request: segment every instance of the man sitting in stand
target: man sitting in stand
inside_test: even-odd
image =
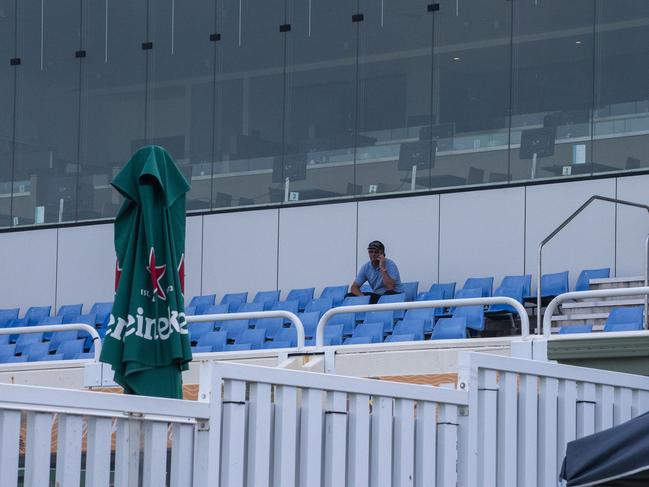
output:
[[[386,258],[384,245],[380,241],[374,240],[368,246],[368,251],[369,261],[361,266],[355,279],[351,286],[351,291],[347,296],[359,296],[366,295],[370,296],[370,304],[376,304],[382,295],[389,294],[397,294],[403,292],[400,277],[399,271],[396,264],[390,259]],[[373,291],[363,293],[360,288],[367,281]]]

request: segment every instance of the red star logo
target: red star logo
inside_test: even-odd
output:
[[[115,272],[115,292],[117,292],[119,281],[121,277],[122,272],[122,268],[119,267],[119,263],[117,259],[116,261]]]
[[[180,262],[179,262],[177,271],[178,271],[179,280],[181,289],[181,292],[184,296],[185,275],[184,254],[184,252],[181,256]]]
[[[166,271],[166,265],[158,266],[156,264],[155,254],[153,246],[151,247],[149,258],[149,264],[146,269],[150,273],[152,286],[154,295],[158,295],[162,300],[166,300],[166,295],[160,283],[160,281],[164,275]]]

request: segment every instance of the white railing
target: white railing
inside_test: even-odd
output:
[[[8,335],[32,333],[59,332],[74,330],[85,331],[91,336],[94,346],[94,360],[98,361],[101,351],[102,343],[99,335],[96,329],[87,324],[79,323],[72,323],[70,324],[34,325],[36,326],[18,327],[0,328],[0,335]]]
[[[296,328],[297,338],[297,350],[302,350],[305,345],[305,338],[304,327],[298,316],[291,312],[282,310],[276,310],[272,311],[249,312],[239,313],[215,314],[186,316],[188,324],[200,322],[237,320],[244,320],[264,318],[284,318],[290,320]]]
[[[469,392],[469,413],[465,438],[467,449],[465,486],[502,487],[556,487],[567,442],[617,425],[649,410],[649,378],[641,376],[529,360],[499,357],[487,354],[465,353],[460,356],[459,388]]]
[[[543,335],[548,338],[551,334],[551,325],[552,317],[562,302],[570,300],[579,300],[593,298],[600,298],[626,296],[649,295],[649,287],[631,287],[627,288],[608,289],[585,291],[578,291],[565,293],[555,297],[548,305],[543,316]],[[643,321],[646,321],[646,316]]]
[[[367,305],[342,306],[331,309],[324,313],[318,323],[316,331],[316,346],[321,348],[324,344],[324,329],[331,317],[338,314],[364,312],[417,309],[442,308],[464,306],[485,306],[493,304],[505,304],[515,308],[521,321],[521,332],[523,337],[529,336],[529,319],[526,311],[522,304],[512,298],[501,296],[495,296],[493,297],[452,299],[448,300],[416,301],[412,302],[391,303]]]

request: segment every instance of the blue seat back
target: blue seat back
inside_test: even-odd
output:
[[[228,320],[220,322],[220,331],[227,331],[227,339],[236,341],[237,337],[244,331],[248,329],[250,324],[248,320]]]
[[[466,338],[467,334],[467,325],[464,317],[454,317],[450,318],[442,318],[438,320],[433,330],[431,338],[432,340],[441,339],[455,339]]]
[[[277,333],[274,338],[273,342],[279,342],[286,343],[285,347],[297,347],[297,333],[296,328],[292,326],[289,328],[281,328]]]
[[[409,320],[421,320],[424,324],[424,331],[428,332],[432,331],[432,327],[435,313],[438,309],[444,311],[440,308],[424,308],[420,309],[411,309],[407,310],[404,316],[404,321]]]
[[[51,336],[50,345],[50,350],[54,351],[57,350],[60,344],[69,341],[77,340],[78,336],[78,330],[66,330],[68,331],[53,332]]]
[[[84,339],[76,339],[72,340],[69,340],[62,343],[57,347],[56,353],[63,355],[64,360],[74,359],[78,354],[82,353],[85,341]]]
[[[107,323],[108,318],[112,311],[113,303],[111,302],[97,302],[93,304],[90,310],[90,313],[95,313],[97,318],[97,323],[95,324],[100,324]]]
[[[237,312],[240,306],[247,301],[248,293],[246,292],[239,293],[228,293],[223,296],[219,304],[230,304],[230,312]]]
[[[417,295],[418,291],[419,281],[413,281],[409,282],[402,282],[402,286],[403,292],[405,296],[406,301],[414,301]]]
[[[28,325],[33,325],[37,323],[42,318],[50,315],[51,306],[37,306],[33,307],[29,307],[24,317],[28,320]]]
[[[559,334],[563,334],[584,333],[592,333],[592,325],[588,324],[583,325],[572,325],[562,326],[559,331]]]
[[[243,331],[238,337],[235,342],[235,344],[250,344],[252,349],[261,349],[265,340],[266,333],[264,329],[249,329]]]
[[[280,292],[279,290],[275,290],[271,291],[261,291],[257,292],[253,300],[253,303],[262,303],[264,306],[264,310],[267,310],[271,308],[271,306],[279,300]]]
[[[0,309],[0,327],[4,327],[8,326],[11,321],[18,320],[19,308],[13,308],[9,309]]]
[[[215,294],[210,294],[206,295],[195,296],[190,300],[189,306],[195,306],[193,307],[203,306],[207,306],[215,304],[215,300],[216,296]]]
[[[600,268],[598,269],[591,269],[583,270],[579,275],[575,287],[575,291],[585,291],[589,290],[589,283],[590,279],[605,278],[610,277],[610,268]]]
[[[381,296],[378,301],[377,304],[397,303],[406,302],[406,297],[405,293],[398,293],[400,294],[385,295]],[[394,319],[400,319],[404,317],[405,310],[393,310]]]
[[[643,329],[642,325],[637,323],[612,323],[610,324],[606,324],[604,328],[604,332],[612,332],[633,331],[642,331]]]
[[[190,337],[190,342],[198,342],[203,335],[212,331],[215,331],[215,322],[196,322],[188,324],[188,329]]]
[[[316,311],[317,312],[306,312],[298,314],[298,316],[302,322],[305,332],[305,338],[311,338],[315,337],[316,330],[318,322],[320,318],[320,313]]]
[[[383,333],[391,333],[393,329],[394,323],[394,311],[389,310],[387,311],[381,311],[367,312],[365,315],[364,322],[371,323],[375,323],[380,322],[384,324]]]
[[[35,343],[27,344],[22,350],[22,355],[27,356],[29,362],[42,360],[49,355],[49,343],[39,342],[33,342]]]
[[[350,296],[343,299],[342,306],[343,306],[365,305],[370,303],[370,296]]]
[[[238,308],[237,312],[241,313],[246,312],[257,312],[264,311],[264,303],[260,302],[255,303],[255,302],[251,303],[244,303]]]
[[[203,315],[220,314],[226,314],[230,312],[230,305],[228,304],[219,304],[217,305],[210,305],[203,309]]]
[[[531,274],[524,275],[509,275],[504,277],[494,295],[495,296],[498,290],[503,289],[521,289],[523,297],[530,296],[531,284]]]
[[[82,312],[82,304],[74,304],[70,305],[64,305],[60,306],[56,316],[66,317],[70,315],[75,316],[79,316]]]
[[[248,344],[226,344],[224,351],[228,352],[233,351],[231,352],[238,351],[246,351],[251,350],[251,344],[247,343]]]
[[[43,339],[43,332],[37,333],[24,333],[19,335],[16,342],[16,354],[22,354],[24,348],[28,345],[32,343],[41,343]]]
[[[428,292],[439,292],[443,295],[441,299],[452,299],[455,294],[456,282],[451,282],[449,283],[436,283],[431,285]]]
[[[188,305],[184,307],[185,316],[192,316],[196,315],[196,306],[190,305],[192,306]]]
[[[521,285],[513,285],[512,287],[500,286],[494,293],[494,297],[498,296],[507,297],[514,299],[520,303],[523,304],[523,299],[526,294],[524,294],[524,287]],[[488,312],[501,312],[516,313],[516,309],[511,306],[506,304],[491,304],[488,308]]]
[[[286,298],[286,301],[290,301],[294,300],[298,301],[298,306],[299,310],[304,310],[306,306],[309,302],[313,300],[315,288],[301,288],[299,289],[294,289],[290,290]]]
[[[415,336],[414,334],[402,334],[394,335],[394,334],[386,337],[385,342],[384,340],[385,343],[396,342],[413,341],[418,340]]]
[[[419,340],[423,340],[424,338],[425,323],[423,319],[405,319],[396,324],[393,330],[393,335],[405,335],[409,334],[414,336],[413,340],[414,339]]]
[[[341,325],[343,328],[343,335],[348,336],[352,334],[354,329],[356,325],[356,313],[342,313],[333,316],[330,318],[326,326],[325,330],[331,325]]]
[[[456,291],[454,299],[471,298],[476,298],[483,297],[482,293],[482,289],[478,288],[464,288]]]
[[[369,337],[372,343],[379,343],[383,341],[384,332],[384,328],[385,324],[382,322],[367,322],[357,326],[354,330],[352,337]]]
[[[478,331],[484,330],[484,310],[483,306],[460,306],[455,308],[453,315],[454,318],[459,317],[463,317],[466,323],[466,327]]]
[[[297,300],[286,300],[284,301],[280,301],[274,304],[271,308],[271,310],[282,310],[291,312],[297,314],[298,312],[299,304]]]
[[[255,329],[260,329],[265,331],[265,336],[269,339],[274,339],[279,331],[283,328],[284,323],[284,319],[280,317],[275,318],[264,318],[258,319],[255,325]]]
[[[63,324],[64,322],[64,316],[56,315],[58,316],[49,316],[41,318],[37,324],[38,325],[50,325]],[[94,327],[94,322],[92,326]]]
[[[488,297],[492,295],[494,277],[479,277],[477,278],[468,278],[465,282],[463,289],[470,289],[479,288],[481,291],[481,297]]]
[[[556,296],[568,292],[569,288],[569,271],[563,271],[563,272],[544,274],[541,279],[541,293],[542,297],[547,297]]]
[[[265,342],[262,344],[262,348],[265,349],[286,348],[291,348],[295,345],[293,345],[288,341],[276,340],[272,340],[274,341]]]
[[[643,325],[643,307],[615,307],[610,312],[607,320],[604,326],[619,323],[630,323],[634,324],[642,329]]]
[[[4,363],[9,361],[9,359],[15,356],[15,351],[16,345],[14,344],[4,344],[0,345],[0,363]]]
[[[342,303],[349,289],[347,285],[342,285],[338,286],[328,286],[324,288],[319,298],[331,298],[333,302],[333,306],[340,306]]]
[[[202,347],[210,347],[210,351],[216,352],[223,351],[225,347],[228,336],[226,331],[211,331],[201,336],[201,337],[197,343],[197,346]]]
[[[374,343],[372,337],[370,336],[352,336],[347,338],[343,341],[344,345],[365,344]]]
[[[314,299],[307,304],[304,310],[306,312],[320,312],[320,316],[333,307],[333,298],[329,297]]]

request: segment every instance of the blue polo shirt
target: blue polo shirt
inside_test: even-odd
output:
[[[371,287],[373,293],[383,295],[387,290],[385,286],[379,269],[372,266],[371,261],[367,261],[359,270],[354,282],[360,287],[367,281]],[[395,263],[391,259],[385,258],[385,267],[388,274],[395,282],[394,291],[398,293],[403,292],[399,271]]]

